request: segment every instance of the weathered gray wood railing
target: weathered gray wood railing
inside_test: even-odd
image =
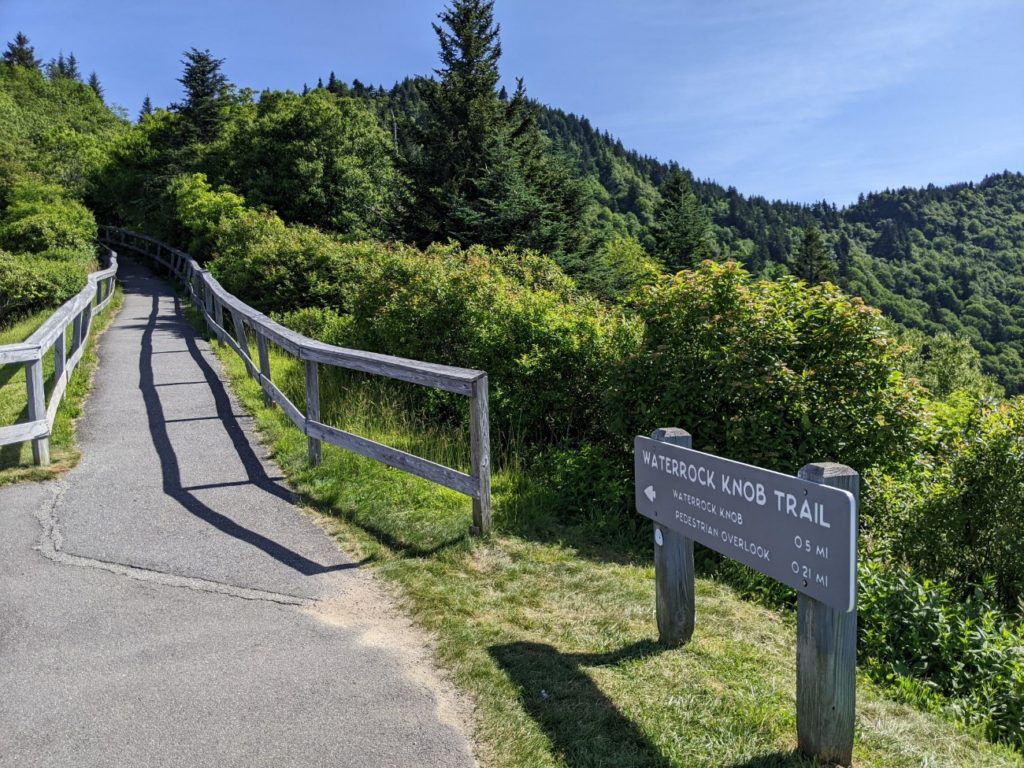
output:
[[[200,309],[210,330],[240,356],[250,375],[261,384],[266,403],[274,402],[307,437],[309,462],[314,465],[320,463],[321,441],[333,444],[462,493],[473,499],[473,533],[488,533],[491,523],[490,456],[489,444],[488,381],[486,372],[430,363],[329,345],[309,338],[284,327],[227,292],[213,276],[186,253],[140,233],[113,227],[100,227],[101,240],[148,257],[171,272],[184,285],[195,306]],[[471,475],[320,422],[319,363],[394,379],[464,395],[470,399]],[[271,380],[268,341],[305,363],[306,414],[301,411]],[[254,340],[258,359],[252,360],[250,342]],[[230,319],[234,335],[225,328],[226,316]]]
[[[34,464],[42,466],[49,464],[49,439],[57,410],[65,392],[70,378],[84,353],[85,343],[91,329],[93,316],[107,306],[113,294],[115,277],[117,272],[117,254],[105,246],[101,246],[108,267],[90,274],[83,289],[59,308],[24,342],[0,346],[0,366],[23,363],[26,369],[26,383],[28,402],[28,421],[0,428],[0,445],[16,444],[31,440]],[[54,353],[54,367],[53,384],[47,405],[44,380],[43,361],[52,346]],[[70,350],[67,336],[71,328]]]

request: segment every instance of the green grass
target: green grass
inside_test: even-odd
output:
[[[278,463],[309,506],[326,514],[339,543],[393,585],[405,609],[436,638],[436,659],[476,703],[475,735],[481,764],[498,768],[586,767],[811,766],[795,752],[795,628],[792,615],[742,600],[728,585],[704,578],[697,581],[697,631],[691,644],[667,651],[656,643],[652,558],[624,543],[599,537],[584,523],[557,521],[548,511],[552,493],[509,458],[494,476],[495,533],[478,541],[467,536],[471,505],[466,498],[325,444],[323,465],[313,470],[306,466],[306,439],[278,409],[264,407],[261,393],[231,349],[218,351],[234,387],[255,418]],[[862,676],[858,683],[856,765],[865,767],[1024,766],[1023,757],[939,716],[893,701]],[[467,437],[431,427],[402,408],[400,391],[351,379],[326,383],[321,397],[326,421],[437,461],[464,463]],[[277,354],[271,358],[275,381],[292,394],[301,408],[301,374],[296,364]]]
[[[34,467],[32,460],[31,443],[0,446],[0,485],[29,480],[45,480],[74,466],[80,457],[75,445],[75,421],[81,412],[82,404],[88,391],[97,362],[95,344],[120,307],[124,296],[118,288],[108,307],[95,317],[85,353],[70,381],[56,416],[50,439],[50,466]],[[0,366],[0,427],[27,420],[27,399],[24,364]],[[45,310],[0,330],[0,345],[23,341],[43,323],[53,310]],[[48,398],[53,385],[54,353],[52,349],[44,357],[45,388]],[[66,350],[70,348],[70,340],[65,338]]]

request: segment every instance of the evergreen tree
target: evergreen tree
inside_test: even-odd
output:
[[[835,281],[837,270],[836,260],[825,245],[821,230],[813,223],[804,228],[802,240],[793,258],[791,267],[794,274],[809,284],[815,284],[827,281]]]
[[[94,71],[89,74],[88,85],[95,93],[98,98],[102,101],[104,100],[104,93],[101,85],[99,81],[97,73]]]
[[[193,47],[185,53],[182,62],[185,66],[182,76],[178,80],[185,88],[185,100],[181,103],[172,105],[172,109],[180,114],[185,120],[190,133],[185,139],[209,143],[218,136],[227,117],[227,108],[231,100],[232,88],[221,69],[225,59],[215,59],[208,49],[201,51]]]
[[[497,94],[500,27],[493,21],[493,0],[456,0],[438,16],[441,23],[433,25],[440,44],[441,67],[435,71],[439,80],[426,83],[424,120],[418,134],[420,151],[410,164],[415,204],[410,208],[406,231],[422,243],[453,238],[463,242],[500,246],[510,244],[538,249],[560,258],[579,248],[585,239],[581,226],[586,203],[580,187],[566,166],[550,155],[547,140],[537,126],[536,106],[527,99],[521,80],[513,97],[504,103]]]
[[[4,62],[9,65],[15,65],[38,70],[41,65],[41,61],[35,58],[35,54],[33,46],[29,45],[29,40],[20,30],[16,35],[14,40],[8,43],[8,46],[2,57]]]
[[[659,189],[661,199],[655,210],[651,231],[654,243],[653,255],[664,263],[669,270],[674,271],[692,267],[713,256],[714,250],[709,217],[694,193],[689,176],[676,166],[673,166]]]
[[[847,232],[843,229],[836,243],[835,250],[838,270],[838,274],[843,277],[849,277],[850,269],[852,259],[851,254],[851,242]]]
[[[67,77],[76,81],[81,81],[81,73],[75,56],[72,51],[66,61],[66,75]]]
[[[139,114],[139,122],[145,117],[151,115],[153,111],[152,103],[150,98],[147,93],[144,99]]]
[[[66,76],[67,68],[67,64],[62,51],[56,59],[51,59],[46,66],[46,76],[52,81]]]
[[[872,254],[887,261],[896,261],[908,259],[912,253],[909,238],[905,226],[892,219],[885,219],[880,224],[880,235],[872,246]]]

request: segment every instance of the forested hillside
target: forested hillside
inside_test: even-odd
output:
[[[823,231],[826,250],[835,267],[830,277],[851,294],[858,295],[906,327],[933,334],[942,330],[968,339],[982,357],[984,369],[1012,393],[1024,390],[1024,311],[1016,301],[1024,284],[1024,175],[1005,172],[974,183],[870,193],[845,209],[825,202],[803,205],[748,196],[710,180],[689,179],[694,194],[706,212],[709,246],[702,255],[717,260],[737,260],[753,273],[774,276],[801,271],[794,261],[805,228],[813,224]],[[623,239],[637,242],[649,255],[660,256],[654,234],[658,224],[658,207],[673,166],[627,149],[621,140],[597,129],[586,118],[530,102],[536,123],[550,143],[549,152],[568,161],[585,201],[579,214],[587,226],[559,261],[574,275],[587,274],[600,261],[599,254],[613,242],[628,251]],[[429,79],[409,78],[389,89],[368,87],[356,80],[351,87],[332,72],[323,88],[336,94],[369,100],[402,157],[417,157]],[[662,264],[670,270],[688,264]],[[483,241],[479,236],[459,240]]]
[[[693,181],[693,189],[711,218],[718,257],[737,259],[753,272],[777,275],[785,270],[800,273],[792,264],[804,228],[814,223],[824,231],[831,258],[835,261],[835,281],[849,293],[860,296],[903,325],[933,334],[942,331],[964,336],[981,353],[984,369],[1012,392],[1024,390],[1024,310],[1019,299],[1024,293],[1024,174],[1004,172],[974,183],[919,189],[905,188],[862,195],[856,204],[840,209],[824,202],[805,206],[748,196],[710,181]],[[586,119],[544,107],[540,123],[558,147],[571,157],[582,175],[601,184],[594,201],[607,209],[606,218],[623,222],[624,229],[650,247],[649,238],[660,187],[668,175],[669,166],[625,149],[622,142],[595,130]]]

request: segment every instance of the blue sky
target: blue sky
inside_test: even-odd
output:
[[[978,180],[990,172],[1024,169],[1024,4],[1015,0],[701,0],[497,0],[496,17],[502,27],[503,78],[524,77],[529,94],[542,102],[581,114],[640,152],[680,163],[698,175],[752,194],[804,202],[825,199],[843,205],[860,193],[895,186]],[[0,0],[0,19],[7,40],[24,30],[43,59],[74,51],[85,73],[96,70],[109,98],[135,116],[145,94],[162,106],[180,97],[181,52],[193,45],[226,59],[225,72],[238,86],[298,89],[333,70],[342,78],[389,86],[408,74],[429,74],[438,63],[432,26],[442,0],[311,1],[307,0],[178,0],[174,3],[109,0]]]

